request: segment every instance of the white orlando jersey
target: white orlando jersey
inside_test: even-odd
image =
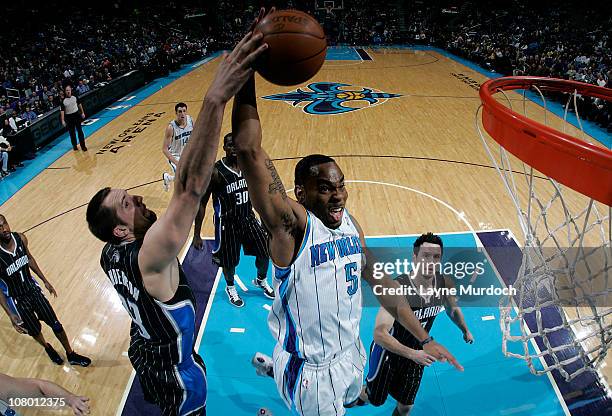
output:
[[[181,128],[174,119],[170,124],[173,129],[173,137],[168,148],[170,152],[176,159],[180,159],[182,153],[190,138],[193,128],[193,122],[191,116],[187,115],[186,118],[186,123],[185,127]]]
[[[363,252],[358,231],[345,209],[340,228],[334,229],[327,228],[313,213],[307,211],[307,223],[303,241],[293,264],[286,268],[274,267],[274,277],[273,282],[276,295],[268,319],[270,331],[284,350],[309,362],[317,364],[331,361],[342,351],[350,347],[360,347],[359,330],[362,309],[360,284]]]

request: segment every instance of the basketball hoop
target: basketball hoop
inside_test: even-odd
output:
[[[540,375],[557,369],[567,381],[586,371],[595,371],[604,361],[608,348],[612,342],[612,290],[609,279],[612,271],[611,229],[612,181],[612,151],[590,141],[583,131],[577,104],[578,98],[584,96],[612,102],[612,90],[580,82],[538,77],[507,77],[486,81],[480,88],[481,105],[476,114],[476,126],[484,146],[513,202],[524,237],[521,264],[514,286],[517,294],[500,300],[500,323],[503,335],[502,348],[505,355],[525,359],[532,373]],[[568,97],[562,123],[549,115],[545,93],[565,93]],[[566,133],[568,112],[571,104],[584,140]],[[535,93],[543,102],[543,116],[534,111],[527,117],[527,96]],[[517,98],[507,91],[522,90],[522,115],[513,108]],[[563,131],[550,127],[551,122],[558,122]],[[545,317],[551,314],[559,314],[557,322]],[[479,122],[479,111],[482,111],[482,126],[488,135],[484,133]],[[544,363],[543,370],[538,365],[539,359]]]

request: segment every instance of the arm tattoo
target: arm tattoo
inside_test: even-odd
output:
[[[266,167],[269,171],[271,176],[272,181],[269,185],[268,190],[268,194],[271,195],[278,193],[280,193],[283,200],[287,200],[287,196],[284,187],[280,178],[271,160],[266,158],[265,163]]]
[[[287,212],[286,212],[281,215],[281,221],[284,229],[288,234],[292,235],[294,234],[295,226],[295,216],[294,216]]]

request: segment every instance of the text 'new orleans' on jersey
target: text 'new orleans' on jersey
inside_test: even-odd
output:
[[[307,224],[302,243],[296,258],[292,265],[286,268],[274,267],[274,287],[277,294],[268,317],[269,328],[279,344],[288,352],[312,363],[324,363],[333,359],[341,352],[352,346],[360,350],[359,329],[362,308],[360,283],[363,251],[358,231],[345,209],[341,224],[337,229],[329,229],[312,213],[307,211]]]

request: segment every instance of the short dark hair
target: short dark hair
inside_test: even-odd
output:
[[[183,103],[184,102],[180,102],[175,105],[175,113],[177,112],[179,108],[184,107],[186,110],[187,108],[187,104]]]
[[[317,173],[316,169],[312,169],[320,165],[326,163],[334,162],[335,163],[334,159],[328,156],[320,154],[313,154],[305,157],[300,160],[297,164],[295,168],[295,185],[304,185],[307,179],[312,176],[315,176]]]
[[[121,224],[114,209],[102,205],[111,190],[109,186],[98,191],[92,198],[88,204],[86,215],[88,226],[93,235],[104,242],[109,242],[113,244],[118,244],[122,241],[113,234],[114,226]]]
[[[427,243],[439,245],[443,252],[443,243],[441,237],[432,233],[433,232],[429,232],[418,237],[413,246],[413,251],[414,255],[418,255],[418,252],[423,243]]]
[[[231,132],[227,133],[224,137],[223,144],[226,145],[226,144],[228,140],[228,139],[233,137],[233,133]]]

